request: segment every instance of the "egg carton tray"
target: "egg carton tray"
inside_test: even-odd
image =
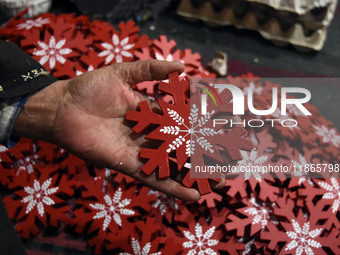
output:
[[[287,11],[299,14],[299,15],[303,15],[307,13],[316,9],[324,8],[333,5],[337,6],[336,5],[337,0],[245,0],[245,1],[258,3],[270,6],[277,10],[286,11]]]
[[[218,8],[217,4],[223,1],[204,1],[182,0],[182,1],[176,13],[184,17],[190,21],[203,20],[206,24],[214,26],[223,25],[232,25],[240,29],[246,29],[258,31],[264,37],[279,46],[283,46],[291,44],[299,51],[321,50],[326,39],[327,31],[327,27],[334,15],[336,1],[334,7],[331,4],[326,10],[331,14],[327,15],[327,26],[320,23],[316,27],[317,21],[309,20],[309,29],[304,22],[287,22],[281,18],[289,12],[284,11],[281,15],[272,15],[268,16],[261,11],[262,5],[258,9],[253,6],[249,7],[249,1],[228,1],[224,1],[222,6]],[[276,12],[280,14],[280,10]],[[230,3],[225,5],[226,2]]]
[[[302,24],[305,28],[310,30],[314,30],[328,26],[333,18],[336,8],[337,0],[333,0],[328,4],[321,7],[316,7],[311,9],[307,12],[300,14],[296,11],[290,10],[292,11],[277,9],[273,6],[261,3],[262,0],[256,1],[258,0],[190,0],[191,5],[196,8],[198,8],[203,4],[210,3],[215,13],[217,13],[221,11],[226,8],[230,8],[234,10],[236,16],[240,19],[246,14],[250,12],[254,13],[257,18],[259,23],[262,24],[269,19],[272,18],[278,19],[280,23],[283,30],[287,30],[291,25],[298,23]],[[285,0],[285,2],[292,2],[289,0]]]

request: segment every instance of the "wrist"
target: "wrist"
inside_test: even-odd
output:
[[[48,142],[53,142],[53,128],[56,117],[61,105],[65,87],[68,81],[57,81],[43,89],[29,96],[25,104],[22,108],[16,120],[13,128],[12,135],[21,137],[25,137]]]

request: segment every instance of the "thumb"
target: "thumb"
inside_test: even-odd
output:
[[[143,81],[162,80],[167,79],[168,74],[174,72],[182,73],[184,70],[184,64],[178,61],[174,62],[157,60],[151,59],[153,60],[147,60],[134,62],[117,64],[111,65],[112,68],[114,68],[116,74],[125,82],[129,84],[138,83]]]

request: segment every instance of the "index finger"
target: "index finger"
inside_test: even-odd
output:
[[[116,75],[120,76],[123,81],[129,84],[139,83],[143,81],[162,80],[167,79],[168,74],[174,72],[182,73],[184,70],[184,64],[178,61],[163,61],[157,60],[151,59],[153,60],[148,60],[126,63],[114,64],[110,66],[116,71]]]

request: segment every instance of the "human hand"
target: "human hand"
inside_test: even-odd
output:
[[[99,166],[117,170],[138,180],[145,184],[166,194],[184,200],[197,201],[200,197],[199,192],[195,189],[185,187],[178,182],[170,178],[160,180],[155,173],[148,176],[140,170],[143,164],[140,160],[138,155],[142,144],[146,142],[145,137],[134,133],[125,119],[127,111],[137,109],[138,103],[148,99],[130,88],[131,84],[149,80],[161,80],[166,79],[168,74],[172,72],[183,73],[184,67],[183,63],[151,60],[128,63],[115,64],[87,73],[66,81],[58,81],[30,96],[16,121],[13,131],[14,135],[22,136],[45,141],[53,143],[67,150],[80,158]],[[150,102],[152,104],[156,107],[156,102]],[[218,185],[223,187],[224,181]]]

